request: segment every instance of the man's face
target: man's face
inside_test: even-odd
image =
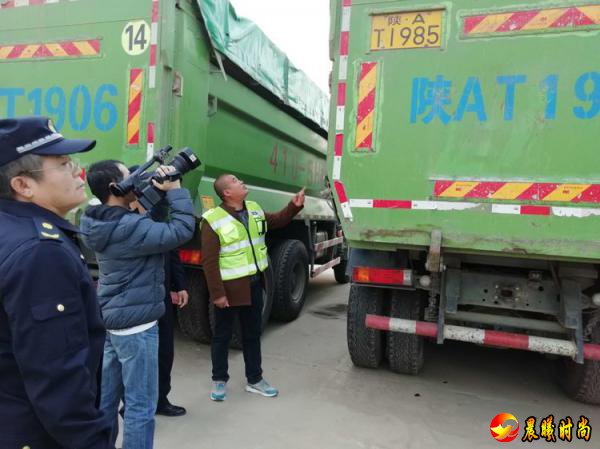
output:
[[[230,175],[227,179],[227,186],[224,190],[224,196],[234,201],[243,201],[247,197],[248,191],[244,182],[240,180],[234,175]]]
[[[32,202],[63,216],[86,200],[85,185],[81,175],[82,171],[78,164],[68,156],[44,156],[42,169],[40,170],[41,176],[37,181],[29,177],[28,184],[31,196],[29,198]]]

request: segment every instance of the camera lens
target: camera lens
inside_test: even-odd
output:
[[[170,165],[171,165],[182,175],[199,166],[200,162],[196,155],[188,148],[184,148],[173,160]]]

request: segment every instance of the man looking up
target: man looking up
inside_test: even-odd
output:
[[[210,398],[214,401],[223,401],[226,397],[226,384],[229,379],[228,368],[228,349],[232,334],[235,315],[239,315],[241,327],[243,352],[247,382],[246,391],[269,397],[277,396],[279,391],[262,378],[261,342],[264,272],[268,267],[268,258],[265,237],[268,228],[274,229],[285,227],[304,206],[304,189],[297,193],[283,210],[277,213],[265,213],[256,202],[246,200],[248,192],[245,183],[232,174],[223,174],[214,181],[214,190],[222,201],[219,206],[204,213],[201,230],[203,265],[211,299],[215,306],[215,330],[212,341],[212,377],[213,383]]]

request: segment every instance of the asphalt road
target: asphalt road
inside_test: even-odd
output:
[[[235,350],[230,355],[230,379],[227,399],[223,404],[209,401],[210,381],[210,348],[178,335],[171,402],[187,407],[188,415],[177,418],[157,417],[156,448],[275,449],[315,448],[319,449],[466,448],[501,447],[490,435],[489,426],[494,416],[502,412],[512,413],[520,422],[520,436],[508,447],[600,447],[600,408],[578,403],[566,398],[555,382],[554,361],[532,353],[487,348],[451,342],[441,346],[429,345],[423,372],[416,377],[393,374],[383,366],[378,371],[353,367],[347,350],[345,312],[349,287],[336,285],[331,271],[312,281],[305,309],[298,320],[284,325],[270,324],[263,338],[263,365],[265,378],[282,391],[278,398],[265,398],[244,392],[243,355]],[[557,422],[570,415],[576,424],[582,414],[590,420],[593,435],[588,443],[577,439],[574,428],[572,442],[549,443],[541,439],[533,443],[521,443],[525,419],[531,415],[537,418],[538,434],[540,421],[551,414]]]

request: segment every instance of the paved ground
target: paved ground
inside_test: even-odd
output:
[[[500,412],[510,412],[520,420],[522,437],[523,421],[532,414],[540,419],[552,413],[557,421],[569,415],[576,421],[582,414],[590,419],[593,431],[589,442],[556,443],[557,447],[600,447],[600,407],[585,406],[567,399],[554,383],[552,361],[530,353],[484,348],[466,344],[450,343],[441,347],[429,347],[424,371],[419,377],[399,376],[385,369],[369,370],[353,367],[346,348],[345,308],[349,286],[338,286],[330,273],[312,282],[304,313],[297,321],[284,325],[269,325],[263,340],[264,376],[281,390],[280,397],[273,399],[260,397],[244,392],[242,353],[235,351],[230,356],[229,396],[225,403],[213,403],[208,399],[210,384],[210,347],[197,344],[182,336],[177,339],[177,358],[174,366],[172,401],[187,407],[188,415],[181,418],[157,418],[156,447],[162,449],[178,448],[253,449],[353,449],[468,448],[497,447],[501,444],[492,439],[488,430],[491,419]],[[532,445],[553,447],[551,443],[538,441]],[[510,445],[526,447],[518,438]]]

